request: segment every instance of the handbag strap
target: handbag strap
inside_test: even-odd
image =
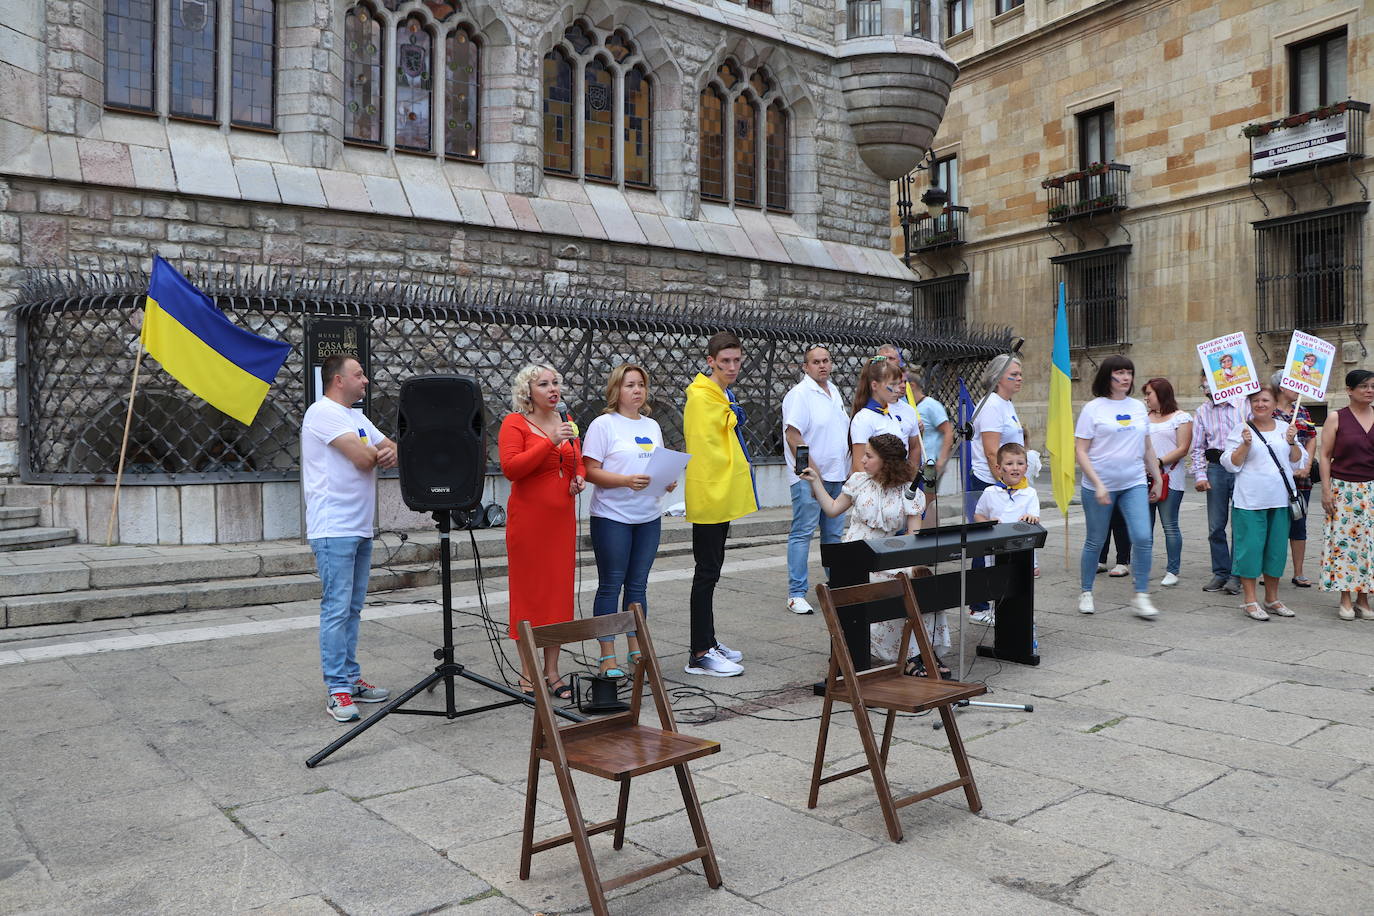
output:
[[[1279,471],[1288,497],[1290,501],[1297,497],[1289,481],[1288,476],[1284,471],[1283,467],[1269,443],[1255,425],[1252,420],[1247,420],[1246,424],[1261,440],[1264,444],[1266,449]]]

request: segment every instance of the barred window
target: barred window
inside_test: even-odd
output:
[[[1362,284],[1362,222],[1370,203],[1362,202],[1314,212],[1254,222],[1256,233],[1257,328],[1260,332],[1316,329],[1363,324]]]
[[[915,284],[916,300],[916,322],[923,332],[931,332],[930,324],[937,325],[937,334],[962,329],[966,321],[965,298],[969,275],[964,273],[921,281]]]
[[[606,34],[580,19],[565,29],[562,39],[545,54],[543,74],[544,168],[548,173],[647,188],[653,186],[652,138],[653,84],[637,46],[622,29]]]
[[[1069,327],[1070,347],[1076,349],[1119,346],[1129,341],[1127,262],[1131,249],[1130,244],[1108,248],[1062,255],[1050,259],[1053,267],[1053,302],[1057,304],[1057,291],[1060,281],[1066,284],[1066,302]]]
[[[781,211],[788,211],[789,130],[787,110],[779,95],[776,83],[764,69],[758,69],[746,80],[734,60],[727,59],[718,67],[715,77],[701,92],[699,118],[700,193],[702,199]]]
[[[472,24],[462,21],[464,10],[456,0],[423,0],[419,9],[401,0],[360,0],[347,10],[345,21],[345,116],[344,139],[349,142],[464,160],[480,159],[479,124],[481,77],[481,47]],[[406,15],[392,15],[405,6]]]
[[[218,123],[227,118],[230,125],[271,129],[274,125],[276,0],[107,0],[104,21],[104,52],[105,106],[114,109]],[[165,93],[159,95],[155,75],[160,69],[169,74]],[[165,42],[158,42],[158,22],[166,20]],[[222,45],[219,37],[227,32],[230,40]]]

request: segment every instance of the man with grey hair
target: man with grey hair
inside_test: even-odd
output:
[[[817,345],[806,349],[802,359],[803,378],[785,396],[783,402],[783,429],[792,507],[792,522],[788,543],[789,594],[786,607],[795,614],[809,614],[814,611],[806,598],[808,587],[808,562],[811,539],[819,524],[822,544],[839,543],[845,526],[845,516],[828,517],[823,514],[809,484],[795,475],[797,447],[806,447],[809,454],[808,464],[819,474],[824,488],[832,498],[838,497],[849,474],[850,458],[848,436],[850,419],[842,395],[829,380],[832,364],[829,352],[824,346]]]

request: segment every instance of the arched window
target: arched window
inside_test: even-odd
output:
[[[171,12],[170,35],[170,116],[211,121],[216,118],[216,91],[218,79],[218,15],[217,0],[180,0]]]
[[[788,172],[788,116],[780,101],[775,101],[767,108],[766,139],[766,173],[767,177],[766,198],[768,210],[790,211]]]
[[[458,21],[463,9],[458,0],[424,0],[418,10],[404,0],[359,0],[345,15],[345,141],[465,160],[480,159],[479,116],[481,101],[480,43],[470,24]],[[402,9],[411,10],[403,16],[395,13]]]
[[[758,127],[757,108],[751,92],[743,92],[735,100],[733,107],[734,139],[734,199],[737,204],[753,206],[759,202],[756,181],[758,146]]]
[[[431,113],[433,89],[432,41],[423,21],[417,14],[400,21],[396,31],[395,148],[424,152],[430,151],[432,143]]]
[[[596,57],[587,63],[584,73],[584,173],[587,178],[610,180],[614,178],[614,108],[612,101],[614,90],[614,76],[608,63]]]
[[[652,83],[633,42],[622,29],[606,35],[580,19],[568,26],[559,42],[545,55],[543,77],[544,139],[544,167],[548,173],[652,188]]]
[[[651,118],[652,104],[652,86],[642,66],[636,66],[625,73],[624,136],[624,180],[627,185],[647,187],[652,184],[651,164],[652,160]]]
[[[555,48],[545,56],[543,70],[544,100],[544,167],[547,172],[573,175],[574,165],[575,127],[572,101],[574,92],[572,64],[561,48]]]
[[[344,137],[350,141],[380,145],[382,138],[381,106],[383,53],[381,21],[377,13],[369,4],[360,3],[348,11],[345,23],[345,114]]]
[[[701,196],[706,199],[723,201],[725,197],[725,99],[723,93],[714,85],[710,85],[701,94],[700,126],[701,148],[700,160]]]
[[[725,59],[716,70],[711,81],[700,94],[699,129],[700,155],[700,196],[704,200],[785,212],[789,211],[788,190],[789,120],[775,82],[764,69],[755,70],[746,81],[740,68],[732,59]],[[728,107],[729,121],[724,117]]]
[[[466,26],[460,26],[448,35],[445,46],[445,98],[447,113],[445,124],[445,155],[461,158],[476,158],[478,153],[479,119],[478,77],[480,64],[480,47]]]

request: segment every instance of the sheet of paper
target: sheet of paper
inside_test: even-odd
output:
[[[659,498],[667,492],[667,487],[679,480],[691,457],[690,454],[664,448],[656,448],[651,456],[646,471],[652,479],[646,491]]]

